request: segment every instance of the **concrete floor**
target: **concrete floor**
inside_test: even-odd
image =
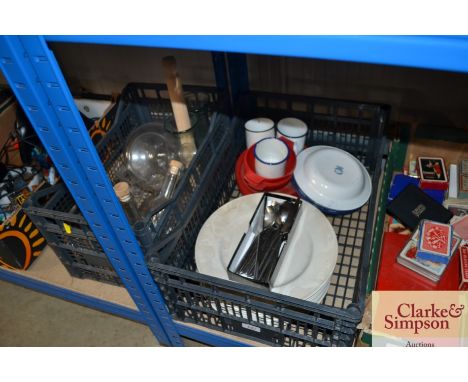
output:
[[[0,346],[132,346],[159,346],[151,331],[144,325],[112,315],[91,309],[2,281],[0,281]],[[186,346],[204,346],[195,342],[186,340]]]

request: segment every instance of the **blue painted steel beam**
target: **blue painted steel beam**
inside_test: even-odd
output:
[[[0,268],[0,279],[34,290],[56,297],[88,307],[119,316],[128,319],[146,324],[146,320],[139,311],[120,305],[103,300],[67,289],[50,284],[42,281],[36,280],[20,274]]]
[[[82,120],[58,65],[42,36],[0,36],[0,66],[4,74],[47,151],[114,268],[119,275],[148,325],[160,343],[176,346],[184,346],[169,313],[159,290],[145,265],[144,256],[138,244],[110,181]]]
[[[255,54],[302,57],[309,58],[370,63],[462,72],[468,72],[468,37],[464,36],[169,36],[46,36],[47,41],[60,42],[104,44],[150,47],[190,49]]]

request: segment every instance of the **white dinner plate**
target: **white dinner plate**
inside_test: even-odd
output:
[[[327,213],[346,213],[356,210],[366,203],[372,192],[371,178],[363,164],[351,154],[343,150],[329,146],[314,146],[304,150],[298,155],[296,167],[294,174],[294,182],[298,189],[298,193]]]
[[[324,286],[319,289],[314,295],[308,297],[306,300],[310,302],[320,303],[326,295],[330,286],[331,278],[331,276],[324,285]]]
[[[289,249],[270,291],[306,300],[311,297],[315,299],[321,296],[315,292],[321,292],[326,284],[330,279],[337,260],[338,246],[335,232],[328,220],[320,211],[309,203],[303,201],[301,225],[297,227],[294,237],[289,244]],[[221,207],[210,216],[203,226],[197,238],[195,249],[195,260],[199,272],[208,275],[228,280],[227,267],[243,235],[247,231],[250,220],[263,194],[257,193],[235,199]]]

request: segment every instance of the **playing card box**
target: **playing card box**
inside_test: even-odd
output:
[[[459,168],[459,183],[458,198],[463,199],[464,199],[468,198],[468,159],[465,159],[461,161]]]
[[[468,215],[464,215],[455,221],[452,225],[454,232],[462,239],[466,241],[468,241]]]
[[[444,200],[443,205],[452,215],[452,220],[453,218],[454,217],[462,217],[466,215],[468,215],[468,199],[460,199],[448,198]]]
[[[420,187],[423,189],[446,190],[449,184],[444,159],[439,157],[418,157],[418,165],[420,177]]]
[[[418,243],[416,257],[422,260],[427,260],[440,263],[448,264],[451,256],[453,230],[451,224],[445,224],[427,220],[422,220],[420,227],[420,234]]]
[[[460,266],[461,264],[460,273],[460,285],[459,289],[462,290],[468,290],[468,246],[466,245],[462,245],[464,246],[460,246]]]
[[[432,281],[437,283],[443,274],[448,264],[441,263],[437,263],[420,259],[416,257],[417,249],[419,238],[419,229],[417,229],[412,236],[400,253],[397,258],[397,262],[402,265],[411,270],[427,278]]]
[[[442,276],[448,264],[421,259],[416,256],[418,248],[419,236],[420,231],[419,227],[413,234],[410,239],[402,250],[397,258],[397,262],[402,265],[427,278],[432,281],[437,283]],[[461,239],[453,235],[452,240],[450,261],[457,249],[461,241]]]

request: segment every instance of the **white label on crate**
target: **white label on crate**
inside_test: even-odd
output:
[[[255,326],[249,324],[243,323],[242,322],[242,327],[259,333],[261,332],[261,329]]]

